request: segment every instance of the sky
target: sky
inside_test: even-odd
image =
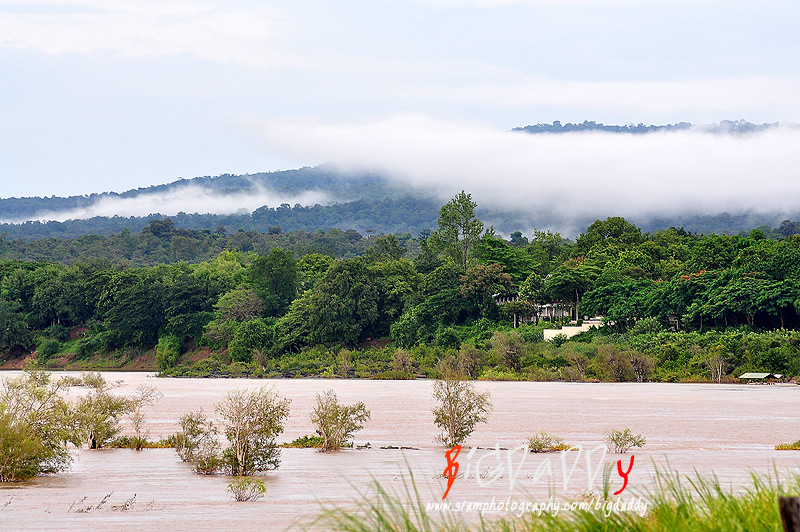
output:
[[[376,169],[403,181],[431,186],[446,195],[463,186],[474,186],[476,198],[500,204],[525,183],[539,198],[564,199],[563,210],[596,208],[598,197],[585,189],[613,179],[602,206],[651,207],[654,188],[676,178],[666,211],[693,201],[686,186],[703,185],[706,192],[720,191],[701,210],[733,210],[753,207],[799,209],[780,187],[793,185],[800,162],[797,131],[783,129],[749,139],[710,139],[701,135],[615,140],[605,135],[563,136],[547,139],[522,138],[510,128],[536,123],[593,120],[609,124],[694,122],[745,119],[752,122],[800,122],[800,1],[657,0],[454,0],[358,1],[30,0],[0,1],[0,197],[66,195],[125,190],[197,176],[268,171],[331,163],[346,169]],[[624,184],[635,192],[620,196]],[[576,185],[585,191],[573,199]]]

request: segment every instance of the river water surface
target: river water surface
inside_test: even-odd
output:
[[[146,411],[151,440],[176,432],[180,414],[201,408],[214,419],[214,404],[235,388],[275,387],[280,394],[291,399],[291,413],[279,442],[314,433],[309,417],[317,393],[333,388],[341,403],[364,402],[373,415],[354,441],[359,445],[369,442],[371,448],[322,454],[313,449],[283,449],[280,468],[261,477],[268,488],[264,500],[250,503],[235,503],[226,489],[230,477],[195,475],[171,449],[134,450],[73,450],[75,460],[67,472],[20,484],[0,486],[0,530],[114,531],[163,530],[171,532],[203,530],[254,531],[296,529],[311,522],[324,506],[352,507],[355,499],[376,481],[391,492],[403,493],[412,474],[424,503],[440,502],[447,483],[441,476],[446,466],[445,449],[436,443],[430,381],[187,379],[162,379],[146,373],[103,373],[108,381],[122,381],[114,393],[133,394],[139,384],[155,386],[164,397]],[[656,466],[687,475],[716,475],[723,485],[735,488],[748,484],[750,473],[800,473],[800,451],[774,451],[774,444],[800,440],[800,387],[694,384],[475,382],[477,388],[490,391],[494,410],[488,423],[477,428],[467,443],[478,448],[470,455],[466,448],[458,458],[461,474],[454,482],[446,501],[481,504],[491,501],[571,500],[603,493],[597,466],[602,461],[612,466],[612,492],[623,486],[615,467],[618,459],[627,470],[631,455],[586,454],[601,445],[603,430],[627,427],[648,437],[646,447],[634,450],[635,460],[623,498],[647,492]],[[584,449],[560,455],[514,452],[513,448],[542,429]],[[118,508],[136,495],[128,510]],[[467,512],[462,518],[477,519],[477,512]],[[11,377],[18,372],[3,372],[0,376]],[[507,516],[503,511],[488,516]],[[85,393],[78,387],[71,394]],[[92,505],[90,512],[77,512]]]

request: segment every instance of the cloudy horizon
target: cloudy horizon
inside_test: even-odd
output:
[[[133,189],[197,176],[254,173],[331,163],[341,168],[376,169],[404,183],[421,184],[443,195],[457,187],[460,179],[487,203],[522,202],[512,189],[527,175],[539,190],[527,203],[541,208],[542,196],[560,202],[562,211],[617,208],[626,212],[675,212],[679,206],[701,210],[795,208],[793,133],[785,129],[736,140],[687,135],[622,139],[597,135],[551,138],[511,137],[510,128],[538,123],[595,121],[610,124],[706,123],[743,119],[755,123],[800,122],[800,39],[794,27],[800,5],[787,1],[766,2],[589,0],[417,0],[409,4],[346,1],[333,5],[315,0],[264,3],[179,0],[0,0],[0,63],[3,69],[0,132],[0,197],[71,195]],[[596,180],[606,184],[610,194],[573,198],[570,193]],[[660,203],[653,201],[654,186],[672,180],[674,185]],[[694,196],[676,193],[699,181],[703,193]]]

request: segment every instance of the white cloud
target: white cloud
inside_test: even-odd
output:
[[[489,8],[521,5],[544,6],[582,5],[595,6],[606,6],[629,5],[636,6],[664,4],[668,2],[674,4],[681,2],[686,3],[691,2],[697,4],[699,0],[415,0],[419,3],[423,3],[453,7],[480,7]],[[727,0],[702,0],[706,3],[720,3]]]
[[[165,55],[191,54],[203,59],[227,62],[241,62],[261,66],[286,65],[299,60],[285,52],[277,53],[274,43],[282,33],[280,29],[281,13],[275,9],[258,5],[245,7],[207,1],[175,0],[86,0],[79,3],[59,1],[42,2],[33,0],[20,9],[19,4],[0,3],[0,45],[13,48],[32,48],[48,54],[76,52],[83,53],[110,53],[124,57],[142,58]]]
[[[480,205],[529,213],[547,210],[563,220],[614,215],[642,217],[729,212],[800,210],[800,180],[796,169],[800,167],[800,129],[782,127],[757,134],[738,136],[708,134],[697,131],[625,135],[605,133],[538,135],[515,133],[480,125],[444,122],[417,115],[393,117],[370,123],[321,125],[295,123],[273,124],[264,129],[265,145],[294,155],[333,164],[342,169],[376,171],[412,185],[433,190],[443,200],[462,189],[472,193]]]
[[[64,221],[72,219],[84,219],[96,216],[145,216],[156,213],[169,216],[183,212],[191,214],[198,213],[227,214],[241,212],[249,213],[262,206],[276,207],[283,203],[309,205],[326,203],[326,194],[311,190],[295,195],[287,195],[264,189],[260,189],[232,194],[222,194],[212,190],[192,185],[187,185],[164,193],[147,193],[128,198],[104,197],[88,207],[58,212],[41,212],[24,219],[44,221]],[[2,222],[19,222],[25,220],[2,220]]]
[[[479,103],[506,106],[542,106],[589,107],[630,112],[634,111],[640,115],[681,112],[727,112],[746,109],[753,115],[776,107],[777,102],[789,113],[796,115],[800,112],[795,96],[800,90],[800,80],[792,78],[758,77],[747,77],[650,82],[646,81],[588,82],[559,81],[548,79],[524,79],[512,84],[476,84],[470,87],[450,90],[441,96]]]
[[[380,23],[380,16],[365,14],[365,24],[355,24],[356,9],[351,4],[337,11],[323,5],[310,8],[291,4],[279,7],[238,1],[225,3],[213,0],[28,0],[24,4],[0,1],[0,48],[34,49],[47,54],[81,53],[110,54],[118,58],[195,57],[212,62],[241,64],[248,68],[241,79],[229,79],[230,86],[241,87],[244,79],[254,93],[272,101],[291,101],[284,108],[295,115],[322,98],[342,102],[363,101],[386,112],[409,108],[428,113],[444,107],[454,116],[487,116],[512,110],[561,110],[572,110],[583,119],[628,116],[633,120],[676,120],[738,118],[773,120],[800,120],[800,78],[750,75],[678,79],[679,71],[667,71],[662,80],[637,79],[627,71],[609,71],[612,81],[561,78],[546,69],[532,66],[554,55],[553,51],[536,52],[536,61],[506,62],[491,54],[485,56],[475,49],[463,55],[438,50],[439,27],[422,30],[422,47],[400,46],[405,53],[395,53],[395,46],[412,35],[401,31],[379,39],[365,29]],[[427,0],[427,3],[463,6],[528,3],[562,5],[554,0]],[[645,3],[637,0],[573,0],[585,4]],[[277,78],[271,70],[265,74],[253,72],[276,67],[286,67]],[[298,91],[306,96],[307,106],[291,100]],[[465,37],[452,29],[447,40],[457,41]],[[340,43],[336,38],[336,30],[352,33]],[[680,48],[674,52],[685,61],[687,50]],[[515,58],[523,52],[513,49],[507,55]],[[567,40],[558,49],[575,45]],[[263,105],[253,95],[253,105]],[[321,19],[310,15],[319,10]],[[342,17],[338,22],[325,18]]]

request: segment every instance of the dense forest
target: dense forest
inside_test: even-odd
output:
[[[800,375],[800,240],[796,226],[787,221],[769,238],[760,229],[740,236],[700,235],[674,228],[648,233],[620,217],[594,221],[574,242],[544,230],[502,238],[478,218],[471,196],[462,192],[440,209],[436,229],[416,236],[375,234],[365,237],[355,231],[238,233],[181,230],[168,220],[154,220],[140,233],[78,239],[59,249],[52,240],[41,244],[71,255],[36,261],[30,255],[0,261],[0,349],[6,362],[31,356],[43,367],[83,363],[86,367],[120,365],[136,357],[154,361],[165,374],[331,375],[404,378],[436,374],[443,365],[454,365],[472,377],[493,378],[641,380],[719,380],[748,369]],[[573,338],[544,342],[542,330],[563,325],[540,320],[537,314],[545,302],[569,309],[575,317],[603,315],[606,325]],[[515,296],[515,302],[496,304],[497,295]],[[150,257],[138,265],[118,257]],[[515,329],[512,315],[530,322]],[[128,252],[112,246],[129,245]]]
[[[196,241],[208,240],[205,235],[231,235],[244,232],[252,237],[256,233],[308,233],[340,228],[370,234],[378,232],[393,233],[418,232],[436,226],[438,204],[430,199],[403,198],[370,201],[362,200],[347,203],[310,207],[282,205],[272,208],[264,206],[249,214],[216,215],[212,214],[180,214],[169,218],[176,235]],[[57,261],[70,256],[70,248],[77,247],[82,249],[103,240],[101,247],[114,247],[114,253],[97,255],[135,260],[119,237],[133,233],[148,233],[152,224],[160,222],[164,217],[154,215],[146,217],[96,217],[84,220],[71,220],[64,222],[26,222],[22,224],[0,224],[0,258],[18,258],[31,257]],[[182,256],[177,260],[198,260],[203,255]],[[155,262],[172,260],[161,256]],[[51,247],[59,250],[46,255]],[[230,244],[242,250],[235,242]],[[200,246],[206,248],[210,241]]]

